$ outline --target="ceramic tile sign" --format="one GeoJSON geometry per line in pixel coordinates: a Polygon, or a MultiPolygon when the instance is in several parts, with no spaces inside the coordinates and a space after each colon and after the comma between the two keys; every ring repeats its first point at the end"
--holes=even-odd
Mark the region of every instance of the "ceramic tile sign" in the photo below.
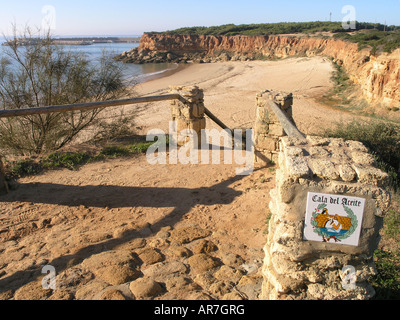
{"type": "Polygon", "coordinates": [[[333,195],[309,192],[308,196],[306,217],[304,233],[304,240],[309,241],[315,241],[339,244],[343,245],[358,246],[360,237],[365,205],[365,199],[338,195],[333,195]]]}

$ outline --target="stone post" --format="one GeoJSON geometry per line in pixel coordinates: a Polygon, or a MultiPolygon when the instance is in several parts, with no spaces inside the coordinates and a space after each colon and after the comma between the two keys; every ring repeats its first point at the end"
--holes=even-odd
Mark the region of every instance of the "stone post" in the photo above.
{"type": "Polygon", "coordinates": [[[390,193],[385,190],[388,180],[388,175],[377,168],[374,159],[362,143],[340,139],[313,137],[309,136],[304,140],[298,140],[291,137],[280,138],[279,169],[276,174],[276,187],[271,193],[270,209],[272,213],[265,253],[263,272],[264,280],[262,294],[262,299],[271,300],[363,300],[370,299],[375,293],[368,280],[375,272],[373,256],[380,240],[379,232],[383,224],[383,218],[390,204],[390,193]]]}
{"type": "MultiPolygon", "coordinates": [[[[206,124],[204,100],[204,92],[196,86],[191,86],[187,87],[181,86],[171,86],[170,88],[172,94],[179,94],[183,98],[181,101],[175,100],[171,101],[171,110],[172,120],[177,122],[177,129],[178,135],[183,130],[189,129],[193,130],[197,133],[199,145],[201,144],[201,130],[206,129],[206,124]]],[[[178,145],[182,146],[185,142],[180,141],[178,145]]]]}
{"type": "Polygon", "coordinates": [[[0,195],[5,194],[9,192],[9,190],[7,182],[5,178],[5,173],[3,164],[1,158],[0,159],[0,195]]]}
{"type": "Polygon", "coordinates": [[[290,93],[286,93],[266,90],[257,94],[256,100],[257,106],[255,129],[255,139],[256,159],[256,163],[266,164],[266,160],[278,163],[279,145],[279,139],[284,136],[287,136],[281,124],[275,114],[270,108],[268,101],[272,100],[283,110],[290,120],[293,120],[292,115],[293,95],[290,93]]]}

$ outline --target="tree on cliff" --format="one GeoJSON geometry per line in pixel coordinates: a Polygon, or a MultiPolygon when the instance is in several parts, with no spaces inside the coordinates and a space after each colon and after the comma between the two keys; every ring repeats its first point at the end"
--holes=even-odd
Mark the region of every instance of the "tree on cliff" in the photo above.
{"type": "MultiPolygon", "coordinates": [[[[126,85],[124,84],[121,66],[110,57],[104,54],[98,63],[91,62],[84,54],[67,50],[63,47],[54,44],[49,33],[43,34],[39,31],[36,35],[27,28],[22,36],[18,36],[14,27],[14,35],[4,48],[4,52],[0,57],[0,109],[20,109],[118,99],[126,94],[126,85]]],[[[94,124],[101,110],[93,110],[30,116],[5,119],[0,119],[0,148],[19,155],[36,154],[57,150],[69,143],[83,130],[94,124]]]]}

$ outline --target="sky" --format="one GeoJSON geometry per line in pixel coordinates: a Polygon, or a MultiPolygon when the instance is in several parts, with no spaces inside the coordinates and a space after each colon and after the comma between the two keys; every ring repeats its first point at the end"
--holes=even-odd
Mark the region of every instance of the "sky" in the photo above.
{"type": "Polygon", "coordinates": [[[29,26],[35,29],[44,26],[50,27],[53,35],[140,35],[144,32],[173,30],[180,27],[199,26],[212,26],[232,23],[239,24],[285,22],[328,21],[332,12],[332,21],[342,21],[349,12],[342,13],[343,6],[350,5],[355,8],[356,21],[386,23],[392,25],[400,25],[400,0],[303,0],[174,0],[67,0],[20,0],[16,1],[0,0],[0,34],[9,35],[13,23],[19,29],[29,26]]]}

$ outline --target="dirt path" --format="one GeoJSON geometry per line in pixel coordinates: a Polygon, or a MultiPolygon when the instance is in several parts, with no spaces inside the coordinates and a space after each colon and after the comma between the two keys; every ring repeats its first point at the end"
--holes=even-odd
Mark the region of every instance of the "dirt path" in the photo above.
{"type": "MultiPolygon", "coordinates": [[[[6,298],[12,295],[17,299],[40,297],[91,299],[105,290],[114,292],[115,286],[130,282],[138,276],[145,276],[163,282],[163,289],[155,295],[162,299],[209,298],[220,299],[233,292],[233,287],[241,288],[240,294],[255,299],[261,286],[261,278],[257,271],[262,262],[269,198],[268,191],[273,185],[273,170],[262,170],[245,177],[236,176],[234,167],[227,165],[169,165],[151,166],[143,156],[131,159],[124,159],[88,165],[76,172],[66,170],[50,172],[42,176],[22,179],[20,189],[1,199],[1,223],[0,244],[1,260],[0,297],[6,298]],[[110,250],[114,253],[113,258],[118,265],[121,252],[135,253],[128,263],[138,274],[131,275],[128,269],[116,275],[103,270],[101,264],[85,269],[85,261],[102,252],[110,250]],[[47,264],[55,266],[61,287],[52,295],[42,289],[38,281],[17,289],[40,275],[41,266],[47,264]],[[210,258],[210,265],[198,266],[197,258],[210,258]],[[208,270],[224,265],[217,277],[208,270]],[[169,282],[182,284],[176,288],[169,282]],[[69,282],[74,282],[74,286],[67,286],[69,282]]],[[[118,292],[125,292],[120,287],[118,292]]]]}

